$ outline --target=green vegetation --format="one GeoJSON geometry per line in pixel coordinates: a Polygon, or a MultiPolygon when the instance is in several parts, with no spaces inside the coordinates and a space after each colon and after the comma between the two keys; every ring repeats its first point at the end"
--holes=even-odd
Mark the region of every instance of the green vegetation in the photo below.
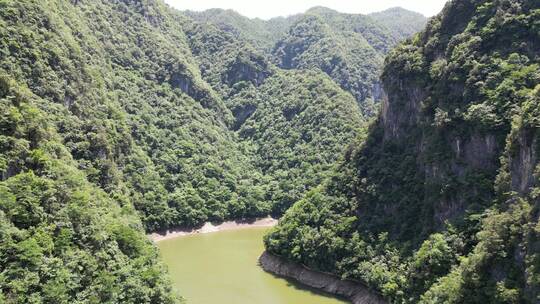
{"type": "Polygon", "coordinates": [[[251,19],[241,15],[232,10],[214,9],[211,9],[201,12],[186,11],[185,14],[201,24],[211,24],[223,31],[231,34],[240,40],[247,42],[259,50],[267,53],[271,52],[274,45],[287,30],[296,18],[296,16],[284,17],[277,17],[266,21],[259,19],[251,19]]]}
{"type": "Polygon", "coordinates": [[[279,65],[287,69],[318,69],[324,72],[334,79],[342,88],[352,93],[359,103],[364,114],[371,115],[375,113],[375,103],[374,98],[380,98],[380,96],[374,96],[377,84],[379,71],[383,61],[383,55],[377,52],[364,37],[353,32],[334,33],[332,27],[317,15],[306,15],[293,25],[286,36],[277,43],[274,52],[279,61],[279,65]]]}
{"type": "MultiPolygon", "coordinates": [[[[113,196],[125,196],[140,212],[147,230],[156,230],[179,225],[193,226],[208,220],[222,220],[230,215],[230,210],[237,200],[238,194],[257,182],[249,173],[255,170],[235,135],[228,131],[232,116],[220,98],[201,78],[180,25],[183,17],[169,10],[161,2],[141,3],[130,5],[114,2],[80,2],[75,5],[61,1],[45,4],[28,2],[18,3],[9,1],[3,4],[4,38],[2,48],[7,55],[1,64],[3,70],[28,86],[33,92],[49,101],[45,111],[58,117],[55,121],[63,142],[90,180],[113,196]],[[25,11],[25,19],[19,19],[17,11],[25,11]],[[62,11],[62,19],[54,10],[62,11]],[[64,105],[60,115],[58,105],[64,105]]],[[[254,216],[268,214],[268,210],[248,215],[254,216]]]]}
{"type": "Polygon", "coordinates": [[[0,303],[111,303],[115,302],[132,303],[175,303],[180,300],[171,290],[170,283],[164,276],[164,270],[153,247],[142,232],[142,226],[134,209],[121,197],[113,198],[95,185],[88,182],[85,174],[77,168],[77,163],[63,144],[54,123],[55,116],[48,115],[40,108],[53,106],[7,76],[1,74],[0,79],[0,158],[3,170],[0,185],[0,303]]]}
{"type": "MultiPolygon", "coordinates": [[[[307,11],[305,15],[295,17],[295,21],[284,36],[277,43],[273,51],[274,56],[281,67],[288,69],[319,69],[328,75],[345,90],[350,92],[357,100],[364,115],[373,117],[376,112],[376,105],[382,98],[382,92],[380,87],[379,78],[384,57],[389,50],[401,40],[408,37],[392,30],[369,16],[349,14],[344,14],[322,7],[316,7],[307,11]]],[[[414,25],[409,25],[419,31],[422,26],[422,16],[404,11],[403,14],[419,21],[414,25]]]]}
{"type": "Polygon", "coordinates": [[[536,1],[508,0],[497,1],[457,0],[449,3],[440,15],[431,20],[424,31],[391,52],[387,59],[382,79],[388,98],[378,119],[370,128],[365,139],[361,139],[346,152],[345,158],[326,182],[314,189],[287,211],[279,226],[265,238],[267,250],[313,268],[363,281],[395,303],[538,303],[540,290],[538,199],[539,147],[538,115],[540,74],[539,41],[540,2],[536,1]]]}
{"type": "Polygon", "coordinates": [[[237,132],[243,140],[254,143],[257,157],[255,163],[267,178],[265,193],[273,207],[273,214],[280,215],[304,195],[306,191],[322,182],[337,160],[344,153],[344,147],[354,139],[364,122],[354,98],[349,94],[343,91],[330,79],[317,72],[287,72],[276,73],[256,90],[253,86],[234,95],[230,99],[233,109],[245,109],[256,108],[255,112],[247,118],[237,132]]]}
{"type": "Polygon", "coordinates": [[[390,29],[393,37],[398,40],[401,40],[409,38],[415,34],[426,25],[427,19],[423,15],[403,9],[399,7],[394,7],[381,12],[372,13],[368,16],[390,29]]]}
{"type": "MultiPolygon", "coordinates": [[[[294,202],[325,179],[348,144],[354,140],[366,122],[354,97],[333,80],[314,65],[285,72],[272,62],[272,47],[288,30],[295,18],[280,18],[270,21],[252,20],[227,12],[211,11],[199,16],[176,12],[160,1],[100,1],[78,0],[22,1],[0,0],[0,303],[176,303],[181,300],[172,289],[155,249],[143,233],[177,227],[193,227],[208,221],[259,217],[271,214],[279,216],[294,202]],[[233,23],[238,32],[222,28],[225,23],[233,23]],[[226,20],[216,26],[204,19],[226,20]]],[[[377,66],[360,66],[375,71],[377,66]]],[[[314,55],[324,57],[327,50],[314,55]]]]}
{"type": "MultiPolygon", "coordinates": [[[[281,70],[265,59],[264,54],[229,33],[220,30],[214,25],[189,23],[185,27],[189,44],[199,64],[203,77],[224,99],[226,105],[233,114],[235,120],[232,127],[242,143],[251,148],[253,164],[259,171],[252,170],[249,175],[261,181],[263,186],[247,189],[242,195],[249,200],[232,207],[240,210],[249,209],[247,216],[271,211],[272,215],[279,216],[294,202],[300,199],[306,191],[320,183],[341,155],[346,145],[352,141],[365,122],[353,97],[341,89],[330,79],[318,70],[286,71],[281,70]]],[[[234,217],[242,217],[243,213],[234,213],[234,217]]]]}
{"type": "MultiPolygon", "coordinates": [[[[238,39],[239,48],[244,48],[247,41],[259,52],[258,56],[268,58],[284,69],[320,70],[328,75],[343,89],[349,92],[356,98],[364,115],[373,116],[376,111],[376,105],[381,99],[382,92],[378,81],[384,57],[388,51],[400,41],[419,31],[425,24],[426,18],[419,14],[396,8],[373,15],[344,14],[322,7],[315,7],[305,13],[283,18],[274,18],[267,21],[246,18],[230,10],[213,9],[202,12],[186,12],[204,26],[212,25],[238,39]]],[[[205,47],[219,39],[223,39],[222,34],[218,34],[219,38],[215,36],[202,40],[205,47]]],[[[216,69],[212,60],[212,64],[202,65],[216,69]]]]}

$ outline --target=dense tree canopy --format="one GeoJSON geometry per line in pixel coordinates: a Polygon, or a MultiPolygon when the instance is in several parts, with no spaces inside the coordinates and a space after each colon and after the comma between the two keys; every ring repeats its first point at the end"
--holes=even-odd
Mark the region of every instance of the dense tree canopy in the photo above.
{"type": "Polygon", "coordinates": [[[136,212],[120,193],[112,197],[94,184],[88,182],[86,174],[77,168],[77,163],[63,144],[52,117],[39,108],[51,105],[5,75],[0,75],[0,102],[2,110],[0,114],[0,159],[3,170],[0,186],[0,303],[111,303],[115,302],[132,303],[176,303],[179,299],[171,290],[170,283],[164,275],[164,269],[159,261],[154,248],[142,233],[142,226],[136,212]]]}
{"type": "Polygon", "coordinates": [[[314,189],[287,212],[276,229],[266,239],[267,250],[314,268],[361,280],[396,303],[538,303],[540,292],[538,198],[538,115],[540,74],[539,41],[540,2],[536,1],[508,0],[493,1],[471,0],[450,1],[441,14],[431,20],[424,31],[391,52],[387,59],[382,79],[388,98],[384,103],[378,121],[371,126],[365,140],[360,140],[347,151],[344,159],[328,181],[314,189]]]}
{"type": "Polygon", "coordinates": [[[358,102],[358,92],[367,92],[382,63],[382,54],[399,41],[392,29],[366,16],[346,16],[357,21],[354,29],[344,27],[330,17],[314,11],[301,16],[267,21],[247,19],[234,13],[216,10],[200,14],[178,12],[158,0],[76,0],[24,1],[0,0],[0,302],[15,303],[175,303],[181,301],[172,289],[154,248],[143,233],[178,227],[194,227],[209,221],[258,217],[273,214],[278,216],[326,178],[346,148],[362,131],[373,108],[358,102]],[[299,55],[298,66],[283,66],[277,54],[287,46],[299,27],[307,34],[319,30],[318,19],[326,30],[306,53],[299,55]],[[328,47],[332,42],[341,46],[337,51],[328,47]]]}
{"type": "Polygon", "coordinates": [[[345,91],[318,69],[303,69],[299,71],[283,71],[266,58],[265,54],[243,41],[236,38],[233,33],[224,32],[215,26],[202,23],[187,23],[185,27],[190,46],[198,62],[204,79],[223,97],[226,105],[235,117],[232,128],[243,143],[252,148],[254,165],[261,171],[264,185],[252,193],[264,193],[259,198],[259,209],[263,208],[262,200],[268,202],[273,214],[279,216],[295,201],[301,198],[308,189],[319,184],[338,158],[342,155],[344,147],[353,140],[366,121],[353,97],[345,91]]]}
{"type": "MultiPolygon", "coordinates": [[[[376,112],[376,104],[382,99],[382,91],[380,87],[379,78],[384,57],[388,51],[400,41],[420,30],[425,19],[420,15],[404,10],[393,10],[394,14],[401,18],[395,23],[406,24],[410,30],[410,34],[404,33],[396,26],[389,27],[382,23],[380,17],[374,18],[368,15],[344,14],[322,7],[315,7],[307,11],[305,15],[296,16],[293,23],[286,33],[276,44],[273,50],[273,55],[280,66],[287,69],[319,69],[328,75],[345,90],[350,92],[357,100],[364,115],[373,116],[376,112]]],[[[390,14],[389,10],[380,14],[390,14]]]]}
{"type": "Polygon", "coordinates": [[[245,42],[249,42],[266,57],[284,69],[317,69],[327,74],[343,89],[350,92],[357,100],[364,115],[371,116],[376,113],[376,104],[380,101],[382,93],[378,79],[384,57],[388,51],[400,41],[419,31],[425,24],[426,18],[419,14],[398,8],[368,15],[352,14],[344,14],[322,7],[315,7],[302,14],[276,18],[265,21],[258,19],[249,19],[229,10],[214,9],[201,12],[188,12],[189,16],[204,24],[211,24],[245,42]]]}

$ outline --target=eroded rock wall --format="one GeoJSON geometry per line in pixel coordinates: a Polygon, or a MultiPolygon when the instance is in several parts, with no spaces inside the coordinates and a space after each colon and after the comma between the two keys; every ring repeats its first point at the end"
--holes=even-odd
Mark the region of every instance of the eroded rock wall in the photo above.
{"type": "Polygon", "coordinates": [[[349,299],[354,304],[382,304],[387,303],[380,295],[358,282],[347,280],[343,280],[333,275],[311,270],[303,266],[286,260],[286,259],[264,252],[259,259],[260,266],[266,271],[276,275],[295,280],[306,286],[331,294],[349,299]]]}

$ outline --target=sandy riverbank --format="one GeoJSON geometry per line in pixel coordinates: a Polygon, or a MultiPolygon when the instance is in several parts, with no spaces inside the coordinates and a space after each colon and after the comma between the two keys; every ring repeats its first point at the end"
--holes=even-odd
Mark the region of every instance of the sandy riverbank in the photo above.
{"type": "Polygon", "coordinates": [[[209,233],[229,230],[242,229],[256,227],[271,227],[275,226],[278,222],[278,220],[270,217],[259,219],[253,221],[229,221],[216,225],[209,222],[205,223],[201,228],[195,229],[175,229],[169,230],[164,233],[158,233],[156,232],[149,235],[149,237],[152,241],[157,242],[178,237],[183,236],[202,233],[209,233]]]}

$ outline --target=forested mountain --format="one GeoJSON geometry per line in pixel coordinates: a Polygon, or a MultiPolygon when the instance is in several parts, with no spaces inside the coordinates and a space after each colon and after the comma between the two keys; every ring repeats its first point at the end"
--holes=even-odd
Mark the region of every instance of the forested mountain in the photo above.
{"type": "MultiPolygon", "coordinates": [[[[195,225],[208,219],[223,220],[228,214],[234,193],[257,182],[247,172],[256,170],[233,133],[227,130],[233,119],[220,96],[201,78],[199,70],[180,25],[183,17],[159,2],[142,3],[106,2],[79,2],[75,4],[58,1],[55,5],[68,17],[61,17],[49,7],[30,2],[16,3],[7,2],[4,19],[7,24],[3,49],[9,54],[1,64],[4,71],[13,78],[27,85],[31,91],[51,102],[48,112],[58,111],[58,105],[63,105],[63,118],[54,120],[64,143],[91,181],[112,195],[118,195],[130,200],[140,212],[148,230],[155,230],[178,224],[195,225]],[[35,18],[18,18],[11,10],[23,10],[35,18]]],[[[13,172],[8,158],[8,172],[13,172]]]]}
{"type": "Polygon", "coordinates": [[[178,227],[195,227],[205,222],[286,214],[265,241],[267,251],[315,269],[362,281],[394,303],[538,303],[540,299],[539,147],[540,107],[540,0],[453,0],[421,33],[414,35],[426,22],[424,16],[398,8],[368,15],[344,14],[318,6],[298,15],[267,20],[249,19],[232,11],[178,12],[158,0],[0,0],[0,303],[180,303],[154,248],[144,233],[178,227]]]}
{"type": "Polygon", "coordinates": [[[210,24],[214,25],[221,30],[231,34],[243,41],[247,41],[256,48],[266,53],[270,52],[277,41],[287,30],[297,17],[295,16],[273,18],[267,21],[258,18],[252,19],[241,15],[233,10],[214,9],[210,9],[202,12],[186,11],[185,14],[198,22],[204,24],[210,24]]]}
{"type": "Polygon", "coordinates": [[[363,281],[391,301],[398,303],[537,303],[540,299],[540,204],[538,199],[540,90],[540,2],[524,0],[455,0],[448,3],[441,14],[429,21],[426,29],[412,39],[394,49],[386,59],[382,80],[385,96],[380,115],[365,137],[349,148],[332,177],[319,187],[311,191],[285,214],[279,225],[265,240],[268,251],[316,269],[363,281]]]}
{"type": "Polygon", "coordinates": [[[400,40],[409,38],[422,29],[423,29],[426,24],[427,20],[424,16],[418,13],[412,12],[399,7],[394,7],[384,11],[368,14],[371,18],[390,29],[394,38],[400,40]]]}
{"type": "Polygon", "coordinates": [[[252,191],[253,204],[269,203],[273,214],[280,215],[294,202],[300,199],[306,190],[319,184],[335,162],[341,155],[346,145],[354,139],[357,133],[366,121],[360,112],[357,104],[352,96],[343,90],[324,74],[318,70],[292,71],[284,71],[275,66],[253,47],[212,25],[195,24],[185,27],[191,48],[200,65],[203,77],[224,99],[235,119],[232,127],[242,142],[253,148],[253,160],[255,165],[261,172],[265,187],[252,191]]]}
{"type": "MultiPolygon", "coordinates": [[[[173,303],[179,301],[168,280],[155,250],[143,233],[181,226],[192,227],[206,222],[281,214],[308,191],[323,181],[348,145],[355,140],[367,121],[352,94],[336,81],[336,75],[312,66],[281,68],[272,57],[273,46],[279,39],[283,47],[294,18],[281,18],[266,22],[236,16],[240,31],[236,32],[174,10],[157,0],[71,1],[66,0],[30,1],[0,0],[0,303],[173,303]]],[[[324,23],[332,33],[335,25],[324,23]]],[[[220,16],[218,10],[208,16],[220,16]]]]}
{"type": "Polygon", "coordinates": [[[2,73],[0,77],[1,133],[0,163],[2,170],[0,189],[0,303],[7,303],[176,303],[180,300],[173,292],[153,246],[148,241],[142,231],[142,226],[135,210],[121,195],[110,195],[96,185],[89,182],[86,174],[82,171],[63,141],[56,123],[68,114],[67,110],[36,95],[23,84],[19,83],[2,73]]]}
{"type": "Polygon", "coordinates": [[[188,12],[186,13],[203,24],[212,24],[240,39],[252,43],[264,55],[270,58],[280,67],[286,69],[317,69],[327,74],[343,89],[350,92],[357,100],[363,113],[368,116],[373,116],[376,111],[376,105],[381,99],[381,92],[378,80],[384,58],[387,52],[400,41],[419,31],[425,24],[426,18],[419,14],[397,8],[371,15],[345,14],[322,7],[315,7],[302,14],[295,15],[285,18],[274,18],[267,21],[246,18],[230,10],[213,9],[202,12],[188,12]]]}

